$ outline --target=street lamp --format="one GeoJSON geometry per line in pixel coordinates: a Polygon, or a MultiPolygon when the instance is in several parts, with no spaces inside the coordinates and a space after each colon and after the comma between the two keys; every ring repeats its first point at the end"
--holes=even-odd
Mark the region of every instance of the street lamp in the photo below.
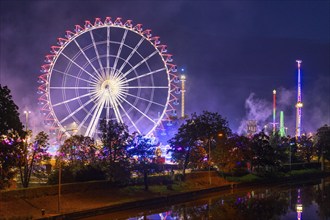
{"type": "Polygon", "coordinates": [[[61,165],[62,161],[62,154],[61,149],[62,151],[61,147],[62,148],[61,144],[62,138],[64,134],[69,132],[72,131],[74,132],[78,130],[76,129],[69,129],[71,130],[66,130],[61,133],[61,135],[59,139],[59,145],[60,143],[59,150],[59,166],[58,183],[58,213],[62,212],[61,211],[61,185],[62,169],[61,165]]]}
{"type": "MultiPolygon", "coordinates": [[[[208,155],[209,169],[208,173],[209,171],[209,182],[210,186],[212,184],[211,179],[211,169],[210,171],[211,165],[211,148],[210,144],[211,146],[211,140],[213,139],[212,135],[209,139],[209,144],[208,149],[209,147],[208,152],[209,152],[208,155]]],[[[217,135],[220,140],[223,136],[223,133],[218,133],[217,135]]]]}
{"type": "Polygon", "coordinates": [[[295,143],[291,143],[291,141],[289,147],[290,145],[290,153],[289,151],[290,158],[289,158],[290,172],[292,169],[292,150],[291,146],[295,143]]]}
{"type": "MultiPolygon", "coordinates": [[[[26,123],[25,133],[25,137],[24,152],[24,168],[25,166],[24,170],[26,169],[26,165],[28,164],[27,158],[28,152],[28,117],[31,112],[32,111],[25,110],[27,111],[24,111],[26,123]]],[[[24,187],[26,184],[25,178],[22,177],[22,174],[21,176],[21,180],[24,187]],[[23,180],[24,178],[24,182],[23,180]]]]}
{"type": "Polygon", "coordinates": [[[24,113],[26,117],[26,133],[28,130],[28,115],[32,112],[30,111],[24,111],[24,113]]]}
{"type": "Polygon", "coordinates": [[[210,171],[211,163],[210,158],[211,160],[211,152],[210,148],[211,138],[209,140],[209,150],[208,148],[209,154],[208,160],[209,162],[209,183],[211,186],[211,176],[210,171]]]}

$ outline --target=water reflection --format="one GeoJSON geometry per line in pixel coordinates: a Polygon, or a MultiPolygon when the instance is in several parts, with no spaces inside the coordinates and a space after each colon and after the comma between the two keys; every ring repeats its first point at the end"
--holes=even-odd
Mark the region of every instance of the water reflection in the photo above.
{"type": "Polygon", "coordinates": [[[279,219],[283,220],[296,219],[300,220],[305,219],[325,219],[330,218],[330,179],[326,179],[312,184],[307,184],[291,185],[263,188],[256,188],[252,190],[237,190],[233,193],[229,193],[225,195],[211,195],[206,198],[190,202],[168,206],[164,208],[154,208],[150,211],[150,206],[148,211],[144,210],[135,210],[134,212],[116,215],[116,213],[92,219],[128,219],[169,220],[180,219],[180,220],[203,219],[231,220],[268,219],[279,219]]]}
{"type": "Polygon", "coordinates": [[[296,208],[297,216],[297,220],[301,220],[301,215],[303,211],[303,206],[301,202],[300,189],[298,189],[297,201],[296,208]]]}

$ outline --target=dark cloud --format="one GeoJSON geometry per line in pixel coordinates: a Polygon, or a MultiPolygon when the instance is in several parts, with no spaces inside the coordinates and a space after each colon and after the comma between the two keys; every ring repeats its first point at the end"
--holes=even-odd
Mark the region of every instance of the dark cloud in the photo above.
{"type": "MultiPolygon", "coordinates": [[[[141,23],[152,29],[154,34],[161,36],[161,41],[168,45],[169,52],[174,54],[174,59],[177,64],[186,68],[187,82],[187,102],[186,109],[188,113],[205,110],[218,111],[228,119],[233,130],[237,131],[243,119],[247,119],[245,107],[246,100],[251,100],[250,94],[254,93],[256,98],[272,104],[272,89],[278,89],[279,107],[283,107],[290,131],[294,131],[296,78],[296,59],[302,59],[303,77],[303,128],[307,131],[313,131],[324,123],[330,124],[329,96],[330,92],[330,1],[246,1],[112,1],[0,1],[0,51],[1,84],[6,84],[11,88],[15,100],[22,110],[27,107],[37,112],[37,78],[45,55],[49,53],[50,46],[56,44],[56,37],[63,37],[66,30],[72,30],[75,24],[84,24],[85,19],[92,20],[96,17],[120,16],[126,19],[132,19],[134,23],[141,23]]],[[[35,113],[37,120],[39,114],[35,113]]]]}

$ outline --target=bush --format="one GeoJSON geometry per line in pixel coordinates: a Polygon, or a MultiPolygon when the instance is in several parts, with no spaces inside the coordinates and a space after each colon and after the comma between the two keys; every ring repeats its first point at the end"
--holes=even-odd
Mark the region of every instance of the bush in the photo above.
{"type": "Polygon", "coordinates": [[[310,163],[292,163],[291,165],[289,164],[284,164],[283,169],[285,172],[289,172],[290,170],[294,170],[311,169],[320,169],[321,165],[321,164],[316,162],[312,162],[310,163]]]}
{"type": "Polygon", "coordinates": [[[229,181],[238,182],[255,182],[260,180],[261,179],[260,177],[253,174],[248,174],[243,176],[237,177],[229,177],[225,178],[229,181]]]}
{"type": "Polygon", "coordinates": [[[318,169],[304,169],[302,170],[293,170],[289,172],[288,173],[289,176],[301,176],[314,174],[323,172],[318,169]]]}
{"type": "Polygon", "coordinates": [[[242,167],[238,168],[234,168],[233,171],[232,170],[234,176],[238,176],[239,177],[249,174],[248,170],[246,169],[248,168],[242,167]]]}
{"type": "MultiPolygon", "coordinates": [[[[64,183],[68,183],[75,182],[75,177],[73,172],[71,168],[66,166],[67,167],[62,167],[61,174],[61,182],[64,183]]],[[[59,173],[58,169],[56,169],[49,175],[48,180],[48,184],[58,184],[59,180],[59,173]]]]}
{"type": "Polygon", "coordinates": [[[80,182],[96,180],[104,180],[106,179],[106,175],[104,171],[103,171],[101,167],[97,166],[87,165],[89,166],[84,166],[84,167],[76,172],[75,177],[75,181],[80,182]]]}
{"type": "MultiPolygon", "coordinates": [[[[104,180],[106,179],[106,175],[105,173],[100,166],[96,165],[86,165],[88,166],[78,167],[66,166],[62,167],[61,178],[61,182],[64,183],[80,182],[96,180],[104,180]]],[[[58,180],[59,174],[58,170],[55,170],[49,175],[48,180],[48,184],[58,184],[58,180]]]]}
{"type": "Polygon", "coordinates": [[[123,161],[119,162],[115,162],[109,165],[107,171],[106,169],[106,173],[107,179],[108,179],[113,183],[120,186],[125,186],[129,184],[130,182],[131,173],[129,167],[130,166],[128,162],[126,161],[123,161]]]}

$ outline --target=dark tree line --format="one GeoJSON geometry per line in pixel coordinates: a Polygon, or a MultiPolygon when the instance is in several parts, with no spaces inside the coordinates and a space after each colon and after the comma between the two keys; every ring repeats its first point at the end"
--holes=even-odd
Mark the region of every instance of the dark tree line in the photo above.
{"type": "Polygon", "coordinates": [[[284,165],[296,163],[310,163],[313,157],[319,160],[330,160],[330,129],[328,125],[319,128],[315,136],[303,134],[300,138],[290,137],[280,137],[278,133],[268,135],[263,131],[257,133],[251,137],[247,137],[242,135],[233,134],[228,126],[228,122],[220,114],[204,111],[201,115],[194,114],[182,124],[177,133],[169,142],[171,147],[169,152],[172,152],[172,159],[181,166],[184,177],[186,168],[196,169],[210,166],[214,166],[224,172],[234,172],[241,169],[261,174],[272,173],[282,170],[284,165]]]}
{"type": "MultiPolygon", "coordinates": [[[[251,172],[262,173],[275,172],[281,169],[284,164],[300,162],[310,163],[315,156],[323,165],[325,160],[330,160],[330,128],[327,124],[319,128],[315,136],[302,135],[299,139],[292,137],[280,137],[277,133],[269,135],[261,131],[250,138],[232,133],[227,120],[217,113],[205,111],[200,114],[193,113],[190,118],[186,118],[183,124],[179,128],[177,133],[169,142],[173,161],[177,163],[182,170],[184,179],[187,168],[198,169],[216,168],[225,172],[235,172],[241,169],[247,169],[251,172]]],[[[73,136],[67,139],[60,148],[60,157],[57,161],[63,168],[64,182],[93,180],[98,179],[107,179],[112,182],[125,183],[131,181],[132,173],[141,175],[146,189],[148,189],[148,176],[155,172],[160,172],[155,153],[157,144],[150,139],[135,133],[129,134],[127,126],[112,120],[101,120],[99,129],[101,144],[97,145],[94,139],[78,135],[73,136]]],[[[9,88],[0,86],[0,188],[8,187],[12,178],[19,172],[22,186],[28,188],[31,175],[44,172],[44,167],[42,163],[50,158],[47,152],[49,146],[48,141],[49,137],[45,132],[41,132],[33,138],[32,131],[25,131],[23,126],[19,119],[18,107],[13,103],[9,88]]],[[[57,183],[58,170],[54,170],[48,182],[57,183]]]]}

